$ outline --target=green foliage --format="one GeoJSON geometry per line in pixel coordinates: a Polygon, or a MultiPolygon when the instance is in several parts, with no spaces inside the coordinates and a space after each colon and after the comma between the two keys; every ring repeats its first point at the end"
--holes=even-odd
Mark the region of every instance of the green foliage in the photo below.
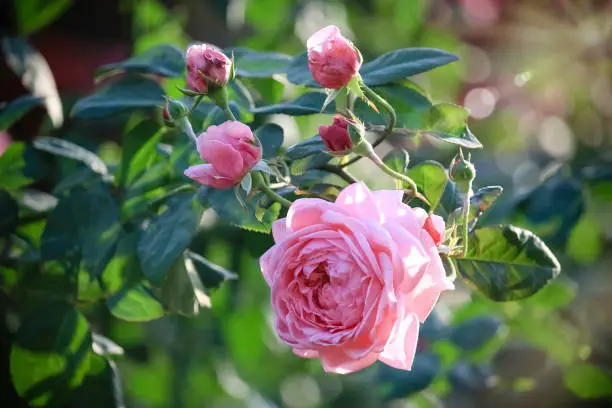
{"type": "Polygon", "coordinates": [[[2,180],[2,188],[9,190],[16,190],[29,184],[33,181],[24,175],[25,162],[23,156],[25,148],[25,144],[17,142],[18,143],[12,143],[3,153],[0,157],[0,177],[2,180]]]}
{"type": "Polygon", "coordinates": [[[537,292],[559,273],[560,265],[549,249],[540,239],[531,232],[512,226],[495,226],[475,229],[469,236],[468,252],[465,256],[456,260],[459,273],[489,298],[497,301],[518,300],[529,296],[537,292]]]}
{"type": "Polygon", "coordinates": [[[482,145],[469,129],[467,125],[467,120],[469,116],[469,112],[465,109],[459,106],[448,103],[441,103],[431,107],[423,116],[422,120],[421,133],[439,140],[458,145],[467,148],[473,149],[482,147],[482,145]]]}
{"type": "Polygon", "coordinates": [[[421,193],[426,197],[430,204],[428,210],[433,211],[437,207],[443,195],[448,179],[444,167],[439,163],[431,161],[427,161],[410,168],[406,174],[413,179],[421,193]]]}
{"type": "Polygon", "coordinates": [[[9,128],[17,121],[29,111],[41,103],[41,99],[33,96],[26,95],[20,97],[9,103],[3,105],[0,109],[0,130],[5,130],[9,128]]]}
{"type": "Polygon", "coordinates": [[[225,51],[227,55],[233,55],[236,68],[236,73],[238,77],[261,78],[266,78],[271,77],[275,74],[285,73],[291,60],[290,56],[284,54],[273,52],[259,52],[244,48],[232,48],[225,51]]]}
{"type": "Polygon", "coordinates": [[[325,94],[321,92],[309,92],[300,96],[295,100],[277,104],[259,107],[252,109],[252,113],[257,114],[284,114],[294,116],[309,115],[321,113],[334,113],[334,105],[329,103],[324,112],[322,108],[326,98],[325,94]]]}
{"type": "Polygon", "coordinates": [[[30,34],[49,24],[58,17],[71,6],[73,0],[19,0],[14,3],[21,34],[30,34]]]}
{"type": "Polygon", "coordinates": [[[576,364],[567,371],[563,379],[565,386],[581,398],[595,398],[608,397],[612,396],[612,375],[604,370],[592,365],[584,364],[576,364]]]}
{"type": "Polygon", "coordinates": [[[98,81],[112,75],[116,75],[122,73],[132,73],[156,75],[169,78],[178,78],[183,74],[185,67],[185,59],[183,51],[172,45],[166,44],[162,44],[149,49],[127,60],[117,63],[105,65],[99,68],[96,72],[95,76],[98,81]]]}

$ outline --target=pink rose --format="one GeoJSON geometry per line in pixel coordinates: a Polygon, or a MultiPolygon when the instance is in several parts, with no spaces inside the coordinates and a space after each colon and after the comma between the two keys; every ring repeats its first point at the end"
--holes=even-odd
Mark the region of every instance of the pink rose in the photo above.
{"type": "Polygon", "coordinates": [[[196,44],[189,47],[186,54],[187,64],[187,86],[190,90],[201,93],[208,93],[211,86],[224,86],[229,81],[232,69],[232,61],[217,48],[209,44],[196,44]]]}
{"type": "Polygon", "coordinates": [[[243,123],[236,121],[227,121],[218,126],[211,126],[197,138],[197,148],[200,156],[209,163],[192,166],[186,169],[184,175],[204,185],[219,189],[226,189],[237,185],[242,179],[262,157],[262,149],[256,142],[251,129],[243,123]]]}
{"type": "MultiPolygon", "coordinates": [[[[281,339],[291,346],[298,357],[319,358],[326,372],[347,373],[362,369],[379,360],[395,368],[410,370],[414,358],[420,323],[424,322],[437,301],[441,291],[453,289],[454,285],[447,278],[435,244],[429,233],[423,228],[428,216],[423,209],[410,207],[402,203],[402,190],[369,191],[364,183],[355,183],[345,188],[334,203],[312,198],[298,199],[290,207],[287,217],[273,223],[274,246],[263,255],[260,262],[264,278],[271,288],[271,299],[275,317],[275,328],[281,339]]],[[[444,228],[440,218],[432,215],[436,220],[433,225],[444,228]]]]}
{"type": "Polygon", "coordinates": [[[342,36],[338,27],[331,25],[320,30],[311,36],[307,41],[309,68],[316,82],[326,88],[333,89],[338,89],[346,85],[351,79],[358,72],[362,62],[361,56],[359,52],[349,40],[342,36]]]}
{"type": "Polygon", "coordinates": [[[325,125],[319,126],[319,134],[329,151],[334,152],[342,152],[349,151],[352,147],[352,142],[348,130],[348,119],[341,115],[335,115],[332,125],[325,125]]]}

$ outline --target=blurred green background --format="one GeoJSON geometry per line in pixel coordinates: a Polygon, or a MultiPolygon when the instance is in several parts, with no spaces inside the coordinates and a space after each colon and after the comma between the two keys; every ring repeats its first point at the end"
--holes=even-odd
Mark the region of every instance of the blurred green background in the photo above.
{"type": "MultiPolygon", "coordinates": [[[[612,406],[612,251],[612,6],[609,1],[569,0],[524,1],[480,0],[138,0],[61,0],[39,1],[2,1],[2,32],[27,35],[49,62],[68,112],[71,99],[93,90],[93,68],[167,42],[183,47],[191,41],[211,42],[221,47],[238,46],[296,54],[303,51],[306,38],[323,25],[335,24],[359,47],[366,61],[393,49],[419,46],[445,49],[460,56],[461,61],[414,78],[434,100],[450,100],[471,110],[471,129],[486,147],[473,155],[478,173],[476,186],[503,184],[505,191],[484,222],[508,221],[535,230],[560,257],[563,275],[538,294],[523,302],[494,303],[461,286],[443,296],[436,310],[423,327],[413,372],[402,372],[377,364],[355,375],[325,375],[317,361],[299,359],[274,334],[267,287],[259,271],[258,258],[272,243],[271,237],[235,229],[217,222],[214,213],[207,214],[210,224],[197,246],[203,255],[238,275],[211,293],[212,308],[194,318],[166,317],[147,324],[122,322],[96,309],[90,310],[89,322],[125,349],[125,355],[117,359],[114,374],[101,363],[99,375],[91,375],[66,407],[115,407],[112,381],[120,381],[127,407],[159,408],[224,407],[277,407],[300,408],[335,407],[553,407],[612,406]]],[[[327,118],[319,116],[275,119],[285,127],[287,144],[311,136],[327,118]]],[[[429,158],[448,163],[456,150],[446,145],[407,145],[414,160],[429,158]]],[[[92,129],[89,143],[98,143],[100,155],[112,158],[116,143],[111,129],[92,129]]],[[[282,77],[277,80],[252,80],[266,102],[283,98],[282,77]]],[[[377,187],[391,186],[390,182],[369,179],[370,169],[365,163],[353,171],[377,187]]],[[[29,125],[21,124],[10,131],[13,140],[32,138],[29,125]]],[[[7,366],[2,360],[2,395],[12,401],[7,366]]],[[[19,92],[7,80],[1,100],[9,100],[19,92]]],[[[176,94],[176,81],[165,84],[168,92],[176,94]]]]}

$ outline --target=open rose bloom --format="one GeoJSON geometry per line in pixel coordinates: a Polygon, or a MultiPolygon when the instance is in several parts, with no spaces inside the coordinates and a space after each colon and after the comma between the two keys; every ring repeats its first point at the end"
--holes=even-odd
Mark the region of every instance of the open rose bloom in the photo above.
{"type": "Polygon", "coordinates": [[[338,27],[331,25],[318,31],[307,40],[308,56],[308,61],[309,67],[315,81],[326,88],[333,89],[338,89],[348,84],[352,77],[357,74],[362,63],[361,55],[349,39],[342,36],[338,27]]]}
{"type": "Polygon", "coordinates": [[[420,325],[427,318],[442,291],[455,288],[447,278],[434,240],[428,229],[438,238],[444,235],[444,222],[440,217],[428,215],[423,209],[410,207],[402,203],[403,192],[399,190],[369,191],[364,183],[355,183],[345,188],[334,203],[314,198],[297,199],[290,208],[287,217],[273,223],[274,246],[263,255],[260,262],[264,278],[271,288],[271,299],[275,317],[275,328],[280,338],[292,347],[297,355],[308,358],[319,358],[326,372],[349,373],[364,368],[379,360],[395,368],[410,370],[413,361],[420,325]]]}

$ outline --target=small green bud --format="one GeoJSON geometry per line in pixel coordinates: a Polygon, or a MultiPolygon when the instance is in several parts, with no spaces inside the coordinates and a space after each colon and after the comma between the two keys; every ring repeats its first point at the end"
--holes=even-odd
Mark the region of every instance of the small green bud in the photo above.
{"type": "Polygon", "coordinates": [[[162,110],[162,115],[165,126],[174,127],[175,125],[175,121],[184,117],[188,116],[189,112],[189,108],[183,103],[181,101],[168,98],[166,98],[166,103],[162,110]]]}
{"type": "Polygon", "coordinates": [[[472,182],[476,176],[476,171],[474,165],[470,161],[465,159],[461,150],[459,155],[454,157],[449,167],[449,176],[450,180],[456,183],[462,192],[469,190],[472,182]]]}

